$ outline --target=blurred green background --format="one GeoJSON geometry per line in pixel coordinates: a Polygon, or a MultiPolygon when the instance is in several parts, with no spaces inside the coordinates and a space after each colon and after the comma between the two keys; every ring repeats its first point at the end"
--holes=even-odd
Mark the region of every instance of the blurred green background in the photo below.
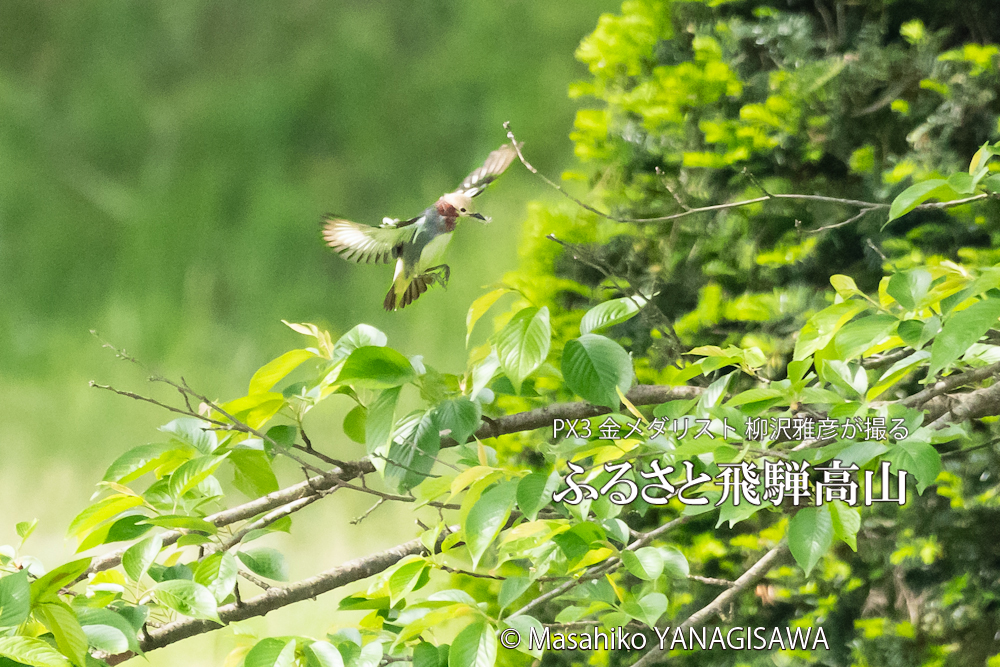
{"type": "MultiPolygon", "coordinates": [[[[464,314],[474,296],[516,264],[516,245],[528,200],[550,196],[517,165],[477,205],[495,220],[489,227],[465,221],[451,246],[452,281],[404,311],[387,314],[380,309],[392,268],[348,265],[319,243],[320,216],[327,211],[375,225],[385,216],[413,216],[455,185],[505,138],[501,123],[510,120],[536,166],[551,174],[570,163],[573,107],[566,86],[586,73],[572,53],[602,12],[618,9],[614,0],[576,0],[572,2],[410,1],[45,2],[6,0],[0,4],[0,459],[0,543],[14,542],[14,522],[38,518],[41,524],[25,550],[54,565],[76,548],[62,538],[69,520],[84,505],[107,465],[128,447],[157,440],[156,427],[172,417],[155,407],[87,387],[90,380],[170,399],[170,395],[144,381],[149,372],[117,359],[90,333],[91,329],[165,376],[184,377],[201,392],[224,400],[242,395],[253,370],[302,340],[279,320],[317,322],[336,336],[363,321],[387,331],[392,346],[444,370],[464,368],[464,314]]],[[[303,513],[291,550],[293,579],[413,535],[406,517],[373,519],[398,523],[398,532],[348,524],[367,508],[367,499],[352,499],[303,513]]],[[[254,629],[323,633],[336,597],[260,621],[254,629]]],[[[232,641],[211,636],[151,654],[153,663],[220,664],[232,641]]],[[[322,435],[338,415],[314,416],[313,439],[335,447],[344,440],[322,435]]],[[[289,467],[284,481],[298,481],[299,472],[289,467]]]]}

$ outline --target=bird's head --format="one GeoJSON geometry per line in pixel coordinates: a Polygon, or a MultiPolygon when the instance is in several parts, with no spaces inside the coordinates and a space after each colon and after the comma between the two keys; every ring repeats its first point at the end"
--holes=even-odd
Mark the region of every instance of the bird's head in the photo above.
{"type": "Polygon", "coordinates": [[[459,192],[453,192],[442,196],[438,203],[439,211],[450,213],[454,210],[454,215],[466,217],[473,217],[483,221],[488,221],[483,215],[472,211],[472,200],[469,196],[459,192]]]}

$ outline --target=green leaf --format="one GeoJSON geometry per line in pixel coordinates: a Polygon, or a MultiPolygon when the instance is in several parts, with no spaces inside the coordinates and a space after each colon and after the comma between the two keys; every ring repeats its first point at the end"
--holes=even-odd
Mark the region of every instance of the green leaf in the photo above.
{"type": "Polygon", "coordinates": [[[473,368],[471,373],[472,381],[472,388],[469,397],[471,400],[475,400],[479,394],[491,381],[500,367],[500,363],[495,352],[491,352],[487,357],[473,368]]]}
{"type": "Polygon", "coordinates": [[[359,324],[339,338],[334,347],[332,357],[334,362],[347,357],[356,349],[369,346],[382,347],[387,346],[387,335],[380,330],[370,325],[364,324],[359,324]]]}
{"type": "Polygon", "coordinates": [[[423,413],[414,430],[399,442],[395,440],[390,446],[384,471],[385,481],[400,492],[406,492],[423,482],[428,476],[435,463],[441,442],[437,419],[433,409],[423,413]]]}
{"type": "Polygon", "coordinates": [[[504,481],[486,490],[470,509],[464,525],[464,532],[467,545],[472,558],[474,567],[478,566],[479,561],[487,548],[497,536],[508,520],[513,506],[518,485],[512,481],[504,481]]]}
{"type": "Polygon", "coordinates": [[[630,319],[640,311],[641,307],[645,306],[648,301],[642,296],[617,298],[604,302],[592,308],[583,316],[580,326],[581,335],[604,330],[614,325],[622,323],[630,319]]]}
{"type": "Polygon", "coordinates": [[[932,179],[911,185],[896,197],[892,202],[888,221],[890,222],[904,215],[934,196],[934,191],[948,183],[943,179],[932,179]]]}
{"type": "Polygon", "coordinates": [[[193,572],[195,581],[208,589],[219,603],[226,599],[232,592],[237,582],[238,568],[236,557],[229,551],[211,554],[196,565],[193,572]]]}
{"type": "Polygon", "coordinates": [[[866,304],[857,300],[849,300],[829,306],[813,315],[802,328],[794,349],[794,361],[801,361],[812,355],[815,351],[823,349],[840,329],[845,324],[858,313],[867,308],[866,304]]]}
{"type": "Polygon", "coordinates": [[[402,563],[395,568],[389,576],[388,583],[391,604],[395,605],[398,601],[417,588],[419,583],[425,572],[429,568],[429,564],[422,558],[418,557],[402,563]]]}
{"type": "Polygon", "coordinates": [[[205,520],[198,517],[181,515],[163,515],[144,519],[143,523],[166,528],[202,532],[211,535],[217,534],[218,528],[213,524],[205,520]]]}
{"type": "Polygon", "coordinates": [[[185,616],[207,619],[221,623],[217,610],[217,604],[215,598],[207,588],[193,581],[185,579],[172,579],[157,584],[152,591],[157,600],[165,606],[185,616]]]}
{"type": "Polygon", "coordinates": [[[122,556],[122,565],[125,572],[133,582],[139,582],[159,554],[162,547],[162,537],[159,533],[149,537],[129,547],[122,556]]]}
{"type": "Polygon", "coordinates": [[[658,620],[667,609],[668,600],[666,596],[661,593],[655,592],[648,594],[637,600],[632,599],[628,599],[622,604],[621,609],[629,616],[651,627],[655,625],[658,620]]]}
{"type": "Polygon", "coordinates": [[[78,607],[76,611],[79,621],[92,646],[95,645],[92,638],[92,628],[114,628],[126,641],[126,650],[130,650],[139,655],[143,654],[137,638],[137,630],[123,615],[107,609],[96,609],[84,607],[78,607]]]}
{"type": "Polygon", "coordinates": [[[435,410],[438,426],[441,431],[450,430],[450,437],[460,444],[466,443],[479,426],[481,419],[481,410],[480,405],[464,397],[447,400],[439,404],[435,410]]]}
{"type": "Polygon", "coordinates": [[[988,176],[981,181],[981,184],[986,191],[996,194],[1000,193],[1000,174],[992,174],[994,175],[988,176]]]}
{"type": "Polygon", "coordinates": [[[238,447],[229,453],[230,461],[233,465],[234,473],[233,485],[244,494],[251,498],[258,498],[278,490],[279,486],[271,465],[270,460],[265,452],[257,449],[238,447]]]}
{"type": "Polygon", "coordinates": [[[858,288],[853,278],[840,274],[836,274],[830,277],[830,283],[838,294],[845,300],[855,295],[863,294],[858,288]]]}
{"type": "Polygon", "coordinates": [[[309,667],[344,667],[344,661],[342,655],[338,649],[330,643],[325,641],[316,641],[306,646],[303,651],[307,656],[309,663],[309,667]]]}
{"type": "Polygon", "coordinates": [[[958,172],[950,175],[947,181],[948,186],[960,194],[968,195],[975,191],[972,174],[962,172],[958,172]]]}
{"type": "Polygon", "coordinates": [[[351,440],[360,444],[365,444],[366,438],[367,415],[368,411],[364,406],[358,405],[348,412],[343,421],[343,431],[351,440]]]}
{"type": "Polygon", "coordinates": [[[18,522],[15,527],[17,534],[21,538],[22,544],[28,539],[35,529],[38,523],[37,519],[31,520],[33,521],[18,522]]]}
{"type": "Polygon", "coordinates": [[[446,659],[442,661],[438,648],[432,644],[422,641],[413,649],[412,660],[412,667],[446,667],[447,663],[446,659]]]}
{"type": "Polygon", "coordinates": [[[938,372],[946,368],[963,354],[996,323],[1000,315],[1000,299],[988,298],[976,303],[965,309],[952,314],[944,323],[941,332],[932,342],[930,365],[927,376],[928,381],[932,381],[938,372]]]}
{"type": "Polygon", "coordinates": [[[531,307],[520,310],[501,331],[495,335],[495,350],[501,366],[514,388],[515,392],[519,394],[523,380],[542,364],[549,352],[551,334],[548,307],[537,308],[531,307]]]}
{"type": "Polygon", "coordinates": [[[686,579],[689,575],[690,571],[688,561],[682,552],[674,546],[663,546],[658,548],[662,556],[664,564],[664,572],[671,577],[678,579],[686,579]]]}
{"type": "Polygon", "coordinates": [[[498,597],[498,603],[502,609],[505,609],[519,598],[530,588],[532,581],[530,578],[513,576],[505,579],[502,584],[498,597]]]}
{"type": "Polygon", "coordinates": [[[99,501],[89,506],[82,511],[71,521],[68,531],[69,536],[79,537],[100,525],[116,517],[123,512],[143,504],[142,498],[134,495],[120,494],[114,494],[99,501]]]}
{"type": "Polygon", "coordinates": [[[27,569],[0,577],[0,628],[17,626],[27,619],[30,608],[31,595],[27,569]]]}
{"type": "Polygon", "coordinates": [[[798,511],[790,521],[788,532],[788,545],[793,556],[807,576],[819,560],[830,548],[833,542],[834,528],[829,506],[825,504],[817,507],[807,507],[798,511]]]}
{"type": "Polygon", "coordinates": [[[839,539],[845,542],[853,551],[857,552],[856,535],[861,525],[861,519],[859,511],[840,500],[834,500],[828,503],[835,539],[839,539]]]}
{"type": "Polygon", "coordinates": [[[877,382],[866,394],[866,400],[870,401],[876,398],[904,377],[915,369],[930,357],[930,353],[925,350],[921,350],[902,359],[894,364],[879,378],[877,382]]]}
{"type": "Polygon", "coordinates": [[[365,428],[365,435],[366,449],[369,455],[374,454],[379,448],[388,444],[393,431],[395,410],[401,390],[399,386],[382,391],[369,408],[365,428]]]}
{"type": "Polygon", "coordinates": [[[451,646],[449,654],[448,667],[494,667],[497,655],[497,641],[495,631],[492,625],[483,620],[477,620],[462,630],[455,638],[451,646]]]}
{"type": "Polygon", "coordinates": [[[891,296],[907,310],[914,310],[920,305],[930,289],[932,277],[929,272],[920,268],[894,274],[889,281],[886,291],[891,296]]]}
{"type": "Polygon", "coordinates": [[[517,504],[522,513],[531,521],[535,520],[540,509],[547,505],[551,499],[552,495],[558,488],[562,480],[555,471],[547,475],[539,472],[530,473],[519,481],[516,496],[517,504]]]}
{"type": "Polygon", "coordinates": [[[295,660],[296,639],[287,640],[275,638],[265,638],[256,644],[247,654],[244,659],[243,667],[293,667],[295,660]]]}
{"type": "Polygon", "coordinates": [[[263,366],[254,373],[249,384],[248,395],[252,395],[269,391],[281,380],[307,360],[316,356],[314,352],[304,349],[295,349],[285,353],[263,366]]]}
{"type": "Polygon", "coordinates": [[[941,456],[933,446],[927,443],[909,440],[903,440],[890,447],[884,458],[892,463],[896,473],[903,470],[913,475],[917,483],[918,492],[922,494],[925,489],[935,481],[942,468],[941,456]]]}
{"type": "Polygon", "coordinates": [[[284,424],[281,424],[270,427],[266,433],[267,438],[277,446],[286,448],[293,446],[298,435],[298,430],[295,426],[284,424]]]}
{"type": "Polygon", "coordinates": [[[170,496],[175,499],[179,499],[200,484],[215,472],[215,471],[230,454],[228,452],[220,456],[203,456],[192,459],[179,466],[171,475],[168,488],[170,496]]]}
{"type": "Polygon", "coordinates": [[[126,484],[153,470],[162,463],[164,454],[174,450],[176,445],[161,443],[140,446],[130,449],[117,458],[106,471],[103,481],[114,482],[126,484]]]}
{"type": "Polygon", "coordinates": [[[22,636],[14,636],[12,637],[0,637],[0,656],[21,665],[27,665],[31,667],[71,667],[70,661],[47,643],[40,639],[22,636]]]}
{"type": "Polygon", "coordinates": [[[280,551],[269,547],[257,547],[239,551],[235,554],[243,564],[252,572],[262,577],[278,581],[288,581],[287,565],[283,555],[280,551]]]}
{"type": "Polygon", "coordinates": [[[631,574],[644,581],[653,581],[659,578],[663,570],[664,565],[663,558],[659,550],[654,547],[644,547],[634,551],[624,549],[621,553],[621,559],[624,566],[631,574]]]}
{"type": "Polygon", "coordinates": [[[88,648],[88,640],[73,610],[66,604],[60,601],[42,603],[34,606],[33,613],[52,633],[59,651],[69,657],[75,665],[85,665],[88,648]]]}
{"type": "Polygon", "coordinates": [[[606,406],[614,411],[620,405],[619,388],[623,394],[631,388],[634,380],[632,361],[628,354],[621,346],[607,338],[596,334],[585,334],[579,338],[569,341],[564,348],[561,365],[565,383],[572,391],[592,404],[606,406]]]}
{"type": "Polygon", "coordinates": [[[503,620],[503,626],[514,628],[519,634],[522,639],[516,650],[529,655],[537,659],[541,658],[543,653],[543,649],[535,644],[526,641],[533,629],[536,636],[541,636],[544,629],[541,623],[535,618],[526,614],[503,620]]]}
{"type": "Polygon", "coordinates": [[[88,569],[92,558],[84,558],[61,565],[47,573],[30,584],[32,605],[49,600],[57,600],[56,594],[63,587],[69,585],[88,569]]]}
{"type": "Polygon", "coordinates": [[[197,418],[183,417],[172,421],[158,429],[162,432],[171,434],[174,440],[183,444],[193,447],[203,454],[211,454],[218,447],[218,440],[216,434],[209,423],[197,418]]]}
{"type": "Polygon", "coordinates": [[[896,317],[886,314],[875,314],[852,321],[845,325],[835,336],[836,353],[839,359],[845,361],[852,359],[879,342],[889,334],[899,321],[896,317]]]}
{"type": "Polygon", "coordinates": [[[504,295],[512,291],[506,288],[499,288],[483,295],[477,298],[470,307],[467,314],[467,328],[466,345],[468,346],[472,331],[480,318],[504,295]]]}
{"type": "Polygon", "coordinates": [[[415,379],[416,375],[410,361],[397,351],[387,347],[364,346],[356,349],[349,355],[337,378],[338,383],[355,385],[373,389],[382,389],[400,386],[415,379]]]}
{"type": "Polygon", "coordinates": [[[106,625],[91,625],[87,626],[81,626],[88,644],[98,650],[110,655],[115,655],[129,651],[129,641],[127,636],[118,628],[106,625]]]}

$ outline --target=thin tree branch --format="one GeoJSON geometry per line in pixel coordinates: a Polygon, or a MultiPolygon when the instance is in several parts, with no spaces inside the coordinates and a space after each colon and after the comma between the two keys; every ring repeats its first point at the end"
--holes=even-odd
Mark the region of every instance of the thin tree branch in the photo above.
{"type": "Polygon", "coordinates": [[[907,407],[919,407],[935,397],[946,393],[958,387],[987,379],[1000,373],[1000,362],[980,368],[949,376],[929,386],[923,390],[902,400],[902,404],[907,407]]]}
{"type": "MultiPolygon", "coordinates": [[[[787,552],[787,546],[782,542],[767,553],[710,603],[687,618],[677,629],[683,632],[694,626],[702,625],[718,613],[737,596],[759,581],[787,552]]],[[[642,656],[632,667],[647,667],[667,660],[668,652],[654,648],[642,656]]]]}
{"type": "MultiPolygon", "coordinates": [[[[520,161],[531,173],[539,177],[548,185],[581,207],[601,217],[612,221],[624,223],[646,223],[670,221],[697,214],[738,208],[775,199],[821,202],[864,209],[862,213],[847,221],[815,230],[812,233],[841,226],[857,220],[865,213],[878,209],[888,209],[891,203],[872,202],[819,195],[793,194],[777,194],[765,193],[765,196],[735,202],[688,209],[676,214],[649,218],[629,218],[614,216],[593,207],[570,194],[562,187],[541,173],[527,161],[511,129],[509,121],[503,124],[509,140],[513,143],[520,161]]],[[[953,207],[989,198],[989,192],[957,200],[922,204],[912,210],[941,209],[953,207]]]]}
{"type": "MultiPolygon", "coordinates": [[[[370,460],[366,457],[358,461],[347,463],[343,466],[232,508],[207,516],[205,520],[219,527],[225,526],[257,516],[309,496],[316,496],[346,482],[376,471],[370,460]]],[[[475,435],[481,440],[546,427],[551,428],[555,419],[580,419],[597,416],[611,412],[609,408],[581,401],[554,404],[538,409],[492,419],[478,429],[475,435]]],[[[638,406],[664,403],[673,400],[696,398],[704,391],[700,387],[648,385],[636,385],[626,395],[630,402],[638,406]]],[[[80,581],[90,574],[118,566],[126,549],[122,548],[93,559],[89,569],[76,580],[80,581]]],[[[164,547],[173,544],[184,534],[179,531],[167,531],[161,534],[164,547]]],[[[457,444],[453,439],[442,438],[442,447],[453,447],[457,444]]]]}
{"type": "MultiPolygon", "coordinates": [[[[262,594],[247,600],[238,605],[234,603],[219,607],[218,616],[225,624],[265,615],[270,612],[370,577],[387,569],[407,556],[427,551],[418,538],[378,553],[353,560],[314,576],[283,587],[271,587],[262,594]]],[[[140,641],[140,646],[145,652],[164,647],[190,637],[224,627],[212,620],[187,618],[166,624],[159,628],[150,630],[145,638],[140,641]]],[[[108,664],[115,665],[134,656],[131,652],[102,657],[108,664]]],[[[436,551],[449,531],[443,531],[435,547],[436,551]]]]}
{"type": "MultiPolygon", "coordinates": [[[[541,604],[564,594],[576,586],[618,569],[621,565],[621,559],[616,557],[590,568],[578,578],[569,580],[557,587],[535,598],[506,617],[509,619],[522,615],[541,604]]],[[[691,517],[687,516],[682,516],[644,534],[627,546],[626,550],[634,551],[660,536],[689,521],[691,517]]]]}

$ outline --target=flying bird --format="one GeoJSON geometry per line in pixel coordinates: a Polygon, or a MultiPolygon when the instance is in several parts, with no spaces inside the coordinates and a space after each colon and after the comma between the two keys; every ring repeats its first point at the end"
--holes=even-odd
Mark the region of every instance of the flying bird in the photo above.
{"type": "Polygon", "coordinates": [[[381,227],[374,227],[336,218],[327,218],[322,233],[326,243],[343,258],[358,263],[387,263],[396,259],[393,281],[383,304],[386,311],[401,309],[413,302],[433,284],[446,284],[450,276],[450,268],[442,262],[444,252],[460,217],[474,217],[487,224],[490,219],[472,211],[472,200],[507,169],[517,155],[515,148],[508,143],[489,154],[483,165],[467,176],[455,191],[445,194],[418,216],[404,221],[384,217],[381,227]]]}

